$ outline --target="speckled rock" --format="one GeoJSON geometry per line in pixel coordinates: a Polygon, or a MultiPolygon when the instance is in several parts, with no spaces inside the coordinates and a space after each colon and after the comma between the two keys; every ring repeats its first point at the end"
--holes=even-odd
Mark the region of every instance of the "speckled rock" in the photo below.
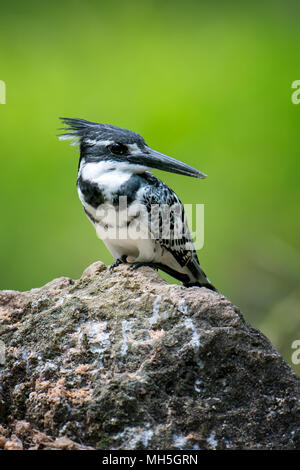
{"type": "Polygon", "coordinates": [[[263,335],[245,322],[239,310],[223,296],[203,288],[186,288],[165,283],[150,267],[133,272],[123,265],[112,271],[98,261],[86,269],[79,280],[64,278],[57,279],[40,288],[26,292],[0,291],[0,340],[5,348],[0,359],[0,448],[11,449],[199,449],[300,449],[300,380],[263,335]]]}

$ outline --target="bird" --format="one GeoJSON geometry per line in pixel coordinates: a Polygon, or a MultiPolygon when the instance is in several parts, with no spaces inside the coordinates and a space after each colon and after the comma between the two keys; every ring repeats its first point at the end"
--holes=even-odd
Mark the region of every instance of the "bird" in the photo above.
{"type": "Polygon", "coordinates": [[[181,282],[184,287],[205,287],[213,291],[217,291],[201,268],[188,225],[182,203],[174,191],[152,173],[149,169],[156,169],[196,178],[206,178],[205,174],[183,162],[154,150],[147,145],[143,137],[138,133],[109,124],[103,124],[76,118],[63,118],[59,118],[65,127],[58,129],[64,133],[58,135],[60,140],[73,140],[72,145],[79,145],[80,151],[77,179],[77,189],[84,211],[96,230],[97,235],[101,238],[114,259],[110,267],[112,270],[124,262],[133,270],[146,266],[165,272],[181,282]]]}

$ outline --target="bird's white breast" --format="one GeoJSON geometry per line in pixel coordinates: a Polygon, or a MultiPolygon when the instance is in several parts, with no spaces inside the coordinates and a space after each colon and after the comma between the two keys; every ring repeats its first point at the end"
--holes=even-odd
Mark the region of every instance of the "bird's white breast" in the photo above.
{"type": "Polygon", "coordinates": [[[89,163],[85,163],[81,168],[80,171],[82,179],[90,182],[95,183],[103,190],[104,194],[108,197],[113,193],[117,191],[121,185],[125,183],[130,177],[132,173],[124,168],[120,167],[120,168],[110,162],[93,162],[89,163]]]}
{"type": "Polygon", "coordinates": [[[93,217],[93,221],[97,234],[104,242],[116,260],[123,255],[127,255],[134,260],[142,260],[152,261],[154,254],[154,240],[149,237],[148,217],[146,211],[141,210],[140,199],[143,190],[142,188],[137,192],[135,201],[131,202],[130,206],[122,208],[118,205],[114,206],[113,196],[126,181],[135,173],[145,172],[146,168],[139,165],[135,165],[124,162],[101,162],[83,162],[80,167],[79,171],[80,175],[83,180],[97,185],[105,197],[105,201],[97,207],[92,207],[85,199],[84,195],[78,185],[78,193],[82,203],[89,214],[93,217]]]}

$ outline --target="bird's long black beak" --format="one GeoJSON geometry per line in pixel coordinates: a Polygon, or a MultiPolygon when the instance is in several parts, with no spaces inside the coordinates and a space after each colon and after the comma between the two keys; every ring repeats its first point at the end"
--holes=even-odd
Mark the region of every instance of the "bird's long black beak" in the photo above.
{"type": "Polygon", "coordinates": [[[164,171],[171,172],[183,175],[199,178],[204,178],[207,176],[198,170],[186,164],[152,149],[150,147],[146,146],[145,152],[139,155],[130,155],[130,161],[150,168],[157,169],[164,171]]]}

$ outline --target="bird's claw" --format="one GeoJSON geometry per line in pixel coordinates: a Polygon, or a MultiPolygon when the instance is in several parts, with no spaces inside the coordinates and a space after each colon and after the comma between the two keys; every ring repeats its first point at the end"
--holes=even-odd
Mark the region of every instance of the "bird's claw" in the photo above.
{"type": "Polygon", "coordinates": [[[114,261],[109,267],[109,268],[112,272],[113,269],[126,262],[126,258],[125,260],[123,256],[122,258],[119,258],[114,261]]]}
{"type": "Polygon", "coordinates": [[[139,268],[144,266],[151,267],[153,269],[157,270],[155,263],[149,262],[135,262],[131,264],[128,269],[131,270],[135,270],[139,269],[139,268]]]}

